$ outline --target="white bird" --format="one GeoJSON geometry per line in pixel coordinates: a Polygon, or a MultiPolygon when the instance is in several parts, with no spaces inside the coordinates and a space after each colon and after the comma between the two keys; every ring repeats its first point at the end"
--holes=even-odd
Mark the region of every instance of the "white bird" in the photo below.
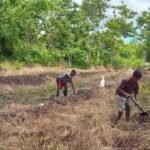
{"type": "Polygon", "coordinates": [[[39,103],[38,106],[40,107],[44,106],[44,103],[39,103]]]}
{"type": "Polygon", "coordinates": [[[99,87],[104,88],[105,86],[105,80],[103,75],[102,78],[100,82],[99,87]]]}

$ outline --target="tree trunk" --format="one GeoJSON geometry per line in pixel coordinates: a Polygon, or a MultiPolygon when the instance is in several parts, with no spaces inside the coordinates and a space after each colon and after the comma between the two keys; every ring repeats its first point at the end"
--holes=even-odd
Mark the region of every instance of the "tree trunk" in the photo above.
{"type": "Polygon", "coordinates": [[[147,54],[145,49],[144,53],[144,57],[143,62],[145,65],[147,58],[147,54]]]}
{"type": "MultiPolygon", "coordinates": [[[[92,46],[90,46],[89,51],[87,57],[88,55],[87,59],[87,63],[86,67],[89,67],[91,55],[92,49],[91,48],[92,46]]],[[[91,45],[93,44],[93,34],[90,42],[91,45]]]]}
{"type": "Polygon", "coordinates": [[[99,42],[99,48],[97,52],[96,65],[97,67],[98,65],[98,64],[100,53],[101,46],[101,42],[99,42]]]}

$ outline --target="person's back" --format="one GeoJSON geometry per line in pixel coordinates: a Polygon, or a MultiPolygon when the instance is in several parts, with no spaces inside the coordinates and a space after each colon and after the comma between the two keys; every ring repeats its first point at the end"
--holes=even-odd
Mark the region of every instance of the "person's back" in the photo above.
{"type": "Polygon", "coordinates": [[[61,80],[65,83],[71,82],[70,81],[70,76],[66,73],[62,73],[64,74],[59,75],[57,78],[61,80]]]}

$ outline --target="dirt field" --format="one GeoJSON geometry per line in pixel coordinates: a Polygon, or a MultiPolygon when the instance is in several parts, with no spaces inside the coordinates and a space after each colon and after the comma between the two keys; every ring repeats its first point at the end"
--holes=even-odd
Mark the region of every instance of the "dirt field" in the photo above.
{"type": "MultiPolygon", "coordinates": [[[[132,74],[132,70],[122,70],[117,72],[113,70],[100,69],[98,70],[84,71],[78,70],[78,75],[75,77],[74,82],[76,90],[76,94],[72,94],[72,90],[70,88],[68,97],[61,96],[57,98],[54,96],[56,91],[55,77],[61,72],[59,71],[46,71],[38,73],[31,73],[13,74],[15,75],[4,74],[0,76],[0,107],[1,105],[0,114],[0,150],[118,150],[150,150],[150,122],[140,123],[138,121],[138,116],[139,110],[133,105],[131,121],[127,123],[125,122],[125,118],[123,117],[119,124],[113,128],[111,126],[116,116],[116,106],[114,94],[115,89],[118,84],[124,77],[132,74]],[[99,83],[103,74],[105,76],[106,84],[106,88],[99,88],[99,83]]],[[[141,89],[139,95],[139,103],[145,110],[150,109],[150,72],[145,70],[143,78],[140,82],[141,89]]]]}

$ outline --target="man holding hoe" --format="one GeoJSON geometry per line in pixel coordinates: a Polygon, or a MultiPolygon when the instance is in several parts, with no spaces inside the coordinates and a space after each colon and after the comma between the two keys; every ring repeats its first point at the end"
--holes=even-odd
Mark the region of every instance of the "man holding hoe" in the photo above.
{"type": "Polygon", "coordinates": [[[119,120],[120,120],[122,116],[124,111],[125,111],[126,119],[126,121],[129,121],[130,119],[130,109],[129,100],[130,102],[129,98],[133,98],[137,101],[136,97],[138,93],[139,89],[139,85],[138,82],[142,77],[142,72],[140,70],[136,70],[132,73],[134,74],[128,79],[123,79],[120,84],[117,88],[115,94],[116,92],[116,96],[118,111],[118,116],[116,121],[115,124],[117,124],[119,120]]]}

